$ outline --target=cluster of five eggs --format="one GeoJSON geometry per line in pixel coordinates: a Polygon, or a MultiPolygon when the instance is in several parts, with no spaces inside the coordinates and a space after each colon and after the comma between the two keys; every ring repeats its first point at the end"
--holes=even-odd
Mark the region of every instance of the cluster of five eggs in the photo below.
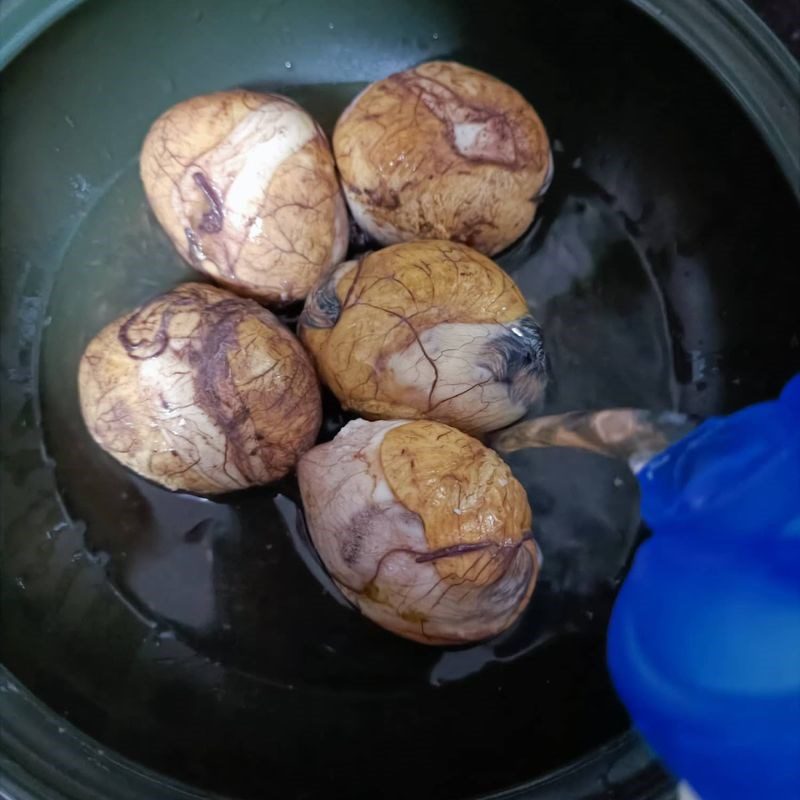
{"type": "Polygon", "coordinates": [[[122,464],[170,489],[211,494],[267,483],[297,469],[309,531],[320,556],[337,584],[364,614],[394,632],[427,643],[473,642],[511,625],[531,596],[540,560],[531,532],[531,512],[524,491],[499,456],[473,438],[519,419],[542,393],[547,376],[541,332],[513,280],[488,257],[507,247],[529,226],[553,171],[548,141],[540,118],[517,91],[487,74],[450,62],[432,62],[371,84],[345,110],[334,129],[333,154],[323,131],[305,111],[287,98],[238,90],[193,98],[168,110],[153,124],[141,152],[141,175],[151,209],[183,258],[218,284],[186,283],[109,324],[88,344],[78,378],[83,415],[94,439],[122,464]],[[313,447],[322,420],[318,376],[346,408],[365,418],[348,424],[333,441],[313,447]],[[347,206],[359,227],[384,248],[345,262],[349,233],[347,206]],[[297,339],[263,304],[279,306],[305,298],[297,339]]]}

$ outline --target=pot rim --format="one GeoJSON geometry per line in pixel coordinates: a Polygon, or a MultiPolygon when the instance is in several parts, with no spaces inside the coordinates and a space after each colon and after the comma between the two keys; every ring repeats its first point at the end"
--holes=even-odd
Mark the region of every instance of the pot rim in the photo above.
{"type": "MultiPolygon", "coordinates": [[[[0,717],[5,722],[0,728],[0,768],[3,774],[0,796],[3,800],[133,800],[157,797],[161,800],[234,800],[229,797],[197,789],[149,769],[103,746],[54,712],[37,698],[0,664],[0,717]]],[[[657,765],[645,743],[632,729],[586,756],[534,781],[487,796],[484,800],[561,800],[565,797],[589,800],[594,797],[598,786],[608,781],[609,765],[613,765],[613,781],[624,787],[629,780],[646,793],[636,795],[637,800],[665,800],[674,784],[657,765]]]]}
{"type": "Polygon", "coordinates": [[[668,30],[711,70],[733,96],[752,121],[776,159],[796,198],[800,201],[800,68],[795,58],[761,18],[742,0],[628,0],[668,30]]]}
{"type": "MultiPolygon", "coordinates": [[[[778,162],[796,197],[800,203],[800,82],[797,62],[780,40],[744,0],[625,0],[651,17],[678,39],[719,78],[753,122],[778,162]]],[[[68,12],[82,4],[86,0],[10,0],[0,6],[0,28],[5,34],[0,46],[0,71],[4,68],[31,43],[68,12]]]]}

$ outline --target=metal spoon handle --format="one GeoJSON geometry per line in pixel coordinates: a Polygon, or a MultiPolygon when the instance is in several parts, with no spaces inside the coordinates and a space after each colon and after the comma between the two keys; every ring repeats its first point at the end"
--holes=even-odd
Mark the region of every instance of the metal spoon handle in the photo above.
{"type": "Polygon", "coordinates": [[[633,472],[637,473],[648,460],[694,429],[700,420],[675,412],[654,412],[642,409],[621,408],[596,411],[576,411],[523,421],[493,435],[490,439],[490,445],[499,452],[510,453],[521,449],[558,446],[582,449],[625,460],[633,472]]]}

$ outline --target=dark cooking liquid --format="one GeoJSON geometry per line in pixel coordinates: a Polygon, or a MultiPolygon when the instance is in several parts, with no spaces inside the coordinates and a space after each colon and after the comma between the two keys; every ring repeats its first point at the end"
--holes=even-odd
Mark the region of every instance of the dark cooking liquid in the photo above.
{"type": "MultiPolygon", "coordinates": [[[[316,559],[304,532],[295,479],[214,499],[171,493],[130,474],[92,443],[80,418],[76,386],[77,365],[85,344],[103,325],[134,305],[196,274],[181,262],[148,212],[134,162],[112,182],[88,211],[69,248],[52,292],[42,363],[43,412],[49,453],[54,460],[66,507],[84,534],[86,552],[65,550],[65,557],[104,572],[125,602],[129,616],[96,659],[97,680],[107,685],[108,740],[152,765],[204,784],[253,795],[257,772],[287,770],[298,747],[314,752],[320,775],[356,772],[390,757],[397,765],[399,797],[407,790],[404,764],[435,770],[437,745],[445,736],[457,753],[480,756],[486,737],[502,735],[520,749],[519,768],[503,767],[508,783],[557,766],[625,729],[626,720],[604,673],[604,635],[611,602],[639,531],[636,485],[622,464],[589,454],[558,449],[515,453],[507,460],[528,490],[545,565],[530,607],[515,628],[489,642],[462,648],[429,648],[394,637],[362,618],[344,602],[316,559]]],[[[670,348],[662,301],[636,240],[635,224],[624,218],[556,143],[556,178],[532,230],[498,260],[518,282],[544,328],[553,376],[543,413],[622,406],[662,409],[674,406],[670,348]]],[[[358,85],[294,89],[291,94],[328,126],[358,85]]],[[[331,437],[344,420],[335,403],[328,398],[324,437],[331,437]]]]}

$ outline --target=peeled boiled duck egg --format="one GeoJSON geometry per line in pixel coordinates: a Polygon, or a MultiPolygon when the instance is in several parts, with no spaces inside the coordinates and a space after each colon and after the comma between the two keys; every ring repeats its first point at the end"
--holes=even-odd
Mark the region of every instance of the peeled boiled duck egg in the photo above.
{"type": "Polygon", "coordinates": [[[321,424],[321,398],[313,365],[298,340],[268,311],[256,303],[207,284],[188,283],[158,297],[109,324],[89,342],[79,365],[79,388],[82,413],[90,434],[105,451],[133,471],[170,489],[206,494],[230,491],[270,482],[292,470],[300,454],[313,445],[321,424]]]}
{"type": "Polygon", "coordinates": [[[290,99],[277,95],[235,90],[194,97],[171,107],[156,120],[145,138],[140,159],[140,171],[145,191],[154,214],[182,256],[197,269],[232,290],[270,303],[283,304],[304,298],[321,273],[344,257],[348,240],[348,219],[327,137],[311,116],[290,99]]]}
{"type": "Polygon", "coordinates": [[[428,644],[456,644],[487,638],[508,628],[525,608],[531,596],[540,565],[540,555],[531,533],[531,510],[523,487],[496,453],[460,431],[433,421],[355,421],[348,424],[332,441],[313,448],[300,458],[298,473],[308,531],[323,563],[342,592],[366,617],[396,634],[428,644]]]}
{"type": "Polygon", "coordinates": [[[393,75],[369,85],[342,114],[334,130],[333,147],[347,200],[356,222],[382,244],[421,239],[450,239],[467,244],[490,256],[514,242],[529,226],[552,175],[552,159],[547,134],[540,118],[523,96],[507,84],[483,72],[454,62],[433,61],[393,75]]]}
{"type": "Polygon", "coordinates": [[[391,246],[337,266],[310,294],[300,320],[300,337],[313,355],[322,378],[344,406],[368,418],[435,419],[474,434],[498,429],[520,418],[541,397],[548,377],[541,330],[531,315],[524,297],[512,280],[496,263],[465,245],[444,241],[423,241],[391,246]]]}

